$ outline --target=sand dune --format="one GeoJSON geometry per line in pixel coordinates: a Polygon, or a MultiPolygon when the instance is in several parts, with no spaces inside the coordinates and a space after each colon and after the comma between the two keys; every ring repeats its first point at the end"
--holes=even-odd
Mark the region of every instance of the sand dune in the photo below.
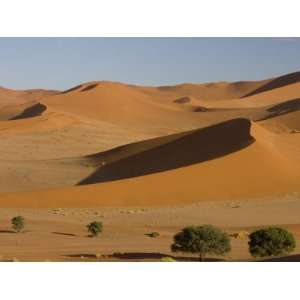
{"type": "Polygon", "coordinates": [[[247,97],[270,90],[275,89],[292,84],[300,82],[300,72],[295,72],[293,73],[292,73],[275,78],[273,80],[269,80],[268,82],[254,90],[242,97],[247,97]]]}
{"type": "Polygon", "coordinates": [[[264,121],[260,122],[261,125],[272,131],[279,133],[297,133],[297,131],[300,131],[300,111],[295,111],[297,112],[293,112],[282,115],[268,119],[264,121]]]}
{"type": "Polygon", "coordinates": [[[10,119],[13,120],[22,119],[35,117],[41,115],[45,110],[46,112],[47,107],[44,105],[40,103],[37,103],[33,105],[26,108],[25,108],[23,112],[17,115],[10,119]]]}
{"type": "Polygon", "coordinates": [[[261,197],[272,197],[299,191],[300,173],[297,167],[300,161],[300,122],[300,91],[299,72],[270,79],[229,83],[225,82],[154,87],[139,86],[107,81],[96,81],[84,83],[62,92],[39,90],[17,91],[0,88],[0,167],[0,206],[46,207],[57,206],[90,206],[163,205],[180,204],[211,200],[247,199],[261,197]]]}
{"type": "Polygon", "coordinates": [[[76,187],[20,193],[1,194],[0,201],[1,206],[8,206],[41,207],[54,207],[58,205],[62,207],[111,206],[126,206],[165,205],[190,203],[208,200],[221,200],[246,199],[258,197],[269,197],[298,191],[299,183],[299,173],[296,162],[274,146],[274,140],[280,145],[283,141],[274,139],[274,135],[258,125],[254,124],[251,133],[257,140],[249,146],[236,152],[211,160],[171,170],[138,177],[97,184],[93,184],[76,187]]]}
{"type": "Polygon", "coordinates": [[[126,178],[131,178],[148,174],[171,170],[217,158],[241,149],[254,141],[250,134],[250,122],[245,119],[236,119],[202,129],[183,133],[138,143],[119,148],[112,150],[112,155],[110,151],[101,157],[97,156],[97,161],[100,157],[100,167],[91,175],[79,183],[86,184],[116,180],[126,178]],[[115,159],[112,161],[106,160],[105,157],[114,156],[118,152],[119,159],[115,159]]]}
{"type": "Polygon", "coordinates": [[[264,80],[260,81],[244,81],[231,83],[227,82],[222,82],[202,84],[184,84],[172,86],[166,86],[158,87],[159,92],[163,95],[174,94],[182,96],[189,96],[198,98],[202,100],[224,100],[236,98],[240,98],[246,95],[264,85],[268,83],[271,80],[264,80]]]}
{"type": "Polygon", "coordinates": [[[24,90],[14,90],[1,87],[0,88],[0,107],[6,105],[19,104],[27,102],[37,101],[48,95],[53,95],[57,93],[59,91],[49,90],[38,89],[24,90]]]}

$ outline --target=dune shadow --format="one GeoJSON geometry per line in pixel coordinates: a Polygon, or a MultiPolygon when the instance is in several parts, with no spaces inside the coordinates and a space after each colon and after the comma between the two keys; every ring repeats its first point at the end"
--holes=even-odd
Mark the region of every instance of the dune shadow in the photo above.
{"type": "Polygon", "coordinates": [[[267,112],[270,114],[265,117],[258,120],[260,121],[265,120],[275,117],[293,112],[300,110],[300,98],[296,98],[296,99],[289,100],[275,105],[271,107],[267,108],[267,112]]]}
{"type": "Polygon", "coordinates": [[[83,86],[82,85],[78,85],[76,86],[71,88],[67,90],[60,92],[60,94],[65,94],[79,89],[83,86]]]}
{"type": "Polygon", "coordinates": [[[203,106],[198,106],[192,110],[194,111],[192,112],[205,112],[218,111],[215,109],[210,109],[203,106]]]}
{"type": "Polygon", "coordinates": [[[34,104],[34,105],[27,108],[21,113],[17,115],[10,119],[10,120],[14,120],[30,118],[38,116],[42,114],[47,108],[48,107],[40,103],[36,103],[38,104],[34,104]]]}
{"type": "Polygon", "coordinates": [[[187,97],[176,98],[178,99],[173,100],[173,102],[179,104],[183,104],[191,102],[191,101],[190,97],[185,96],[187,97]]]}
{"type": "Polygon", "coordinates": [[[289,74],[278,77],[271,81],[258,88],[251,92],[241,97],[242,98],[248,97],[256,94],[264,92],[270,90],[278,88],[291,84],[296,83],[300,81],[300,72],[295,72],[290,74],[289,74]]]}
{"type": "Polygon", "coordinates": [[[0,230],[0,234],[3,233],[11,233],[15,234],[16,232],[12,230],[0,230]]]}
{"type": "Polygon", "coordinates": [[[57,232],[52,232],[52,234],[60,235],[69,236],[76,236],[76,235],[71,233],[57,232]]]}
{"type": "MultiPolygon", "coordinates": [[[[239,150],[253,143],[255,140],[250,134],[250,128],[251,124],[248,119],[234,119],[222,123],[205,128],[159,138],[148,141],[140,142],[130,145],[124,146],[122,151],[127,152],[132,151],[131,147],[135,149],[134,154],[125,157],[107,164],[103,164],[98,167],[94,173],[77,184],[82,185],[110,181],[140,176],[174,169],[214,159],[239,150]],[[142,149],[137,152],[136,149],[142,149]]],[[[112,149],[110,153],[115,153],[116,149],[112,149]]]]}
{"type": "Polygon", "coordinates": [[[91,90],[95,88],[95,86],[96,88],[98,84],[93,84],[89,85],[81,90],[81,92],[83,92],[91,90]]]}

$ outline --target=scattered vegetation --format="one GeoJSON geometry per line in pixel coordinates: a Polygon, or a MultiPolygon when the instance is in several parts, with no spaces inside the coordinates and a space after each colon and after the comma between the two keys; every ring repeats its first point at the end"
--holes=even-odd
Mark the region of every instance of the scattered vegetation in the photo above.
{"type": "Polygon", "coordinates": [[[101,222],[96,221],[92,222],[87,225],[87,229],[89,233],[93,236],[97,236],[102,232],[103,228],[102,222],[101,222]]]}
{"type": "Polygon", "coordinates": [[[152,233],[147,233],[146,235],[152,238],[156,238],[160,236],[159,232],[150,232],[152,233]]]}
{"type": "Polygon", "coordinates": [[[291,252],[295,249],[296,243],[293,235],[285,229],[277,227],[270,227],[268,228],[262,229],[252,232],[249,236],[249,241],[248,243],[249,247],[249,251],[253,257],[257,257],[276,256],[283,255],[287,254],[291,252]]]}
{"type": "Polygon", "coordinates": [[[12,227],[16,232],[20,232],[24,227],[25,225],[25,221],[24,217],[20,216],[13,217],[11,221],[12,227]]]}
{"type": "Polygon", "coordinates": [[[198,253],[200,261],[204,260],[207,254],[223,255],[231,250],[230,239],[228,235],[220,229],[215,227],[211,225],[205,225],[201,226],[193,226],[184,228],[181,232],[177,233],[174,237],[174,242],[171,246],[171,250],[174,252],[179,252],[198,253]]]}

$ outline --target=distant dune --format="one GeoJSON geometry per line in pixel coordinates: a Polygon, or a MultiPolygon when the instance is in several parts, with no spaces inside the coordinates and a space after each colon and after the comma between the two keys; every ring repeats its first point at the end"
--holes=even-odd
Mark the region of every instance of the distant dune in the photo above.
{"type": "Polygon", "coordinates": [[[244,97],[252,96],[253,95],[264,92],[270,90],[276,89],[281,87],[286,86],[291,84],[300,82],[300,72],[296,72],[289,74],[285,75],[275,78],[272,80],[270,80],[256,89],[245,95],[244,97]]]}
{"type": "Polygon", "coordinates": [[[259,81],[224,82],[153,87],[139,86],[107,81],[95,81],[81,84],[62,92],[42,90],[16,91],[0,87],[0,173],[0,206],[45,207],[121,206],[134,205],[163,205],[180,204],[211,200],[251,199],[263,197],[275,197],[300,191],[300,172],[298,167],[300,159],[300,72],[296,72],[278,77],[259,81]]]}

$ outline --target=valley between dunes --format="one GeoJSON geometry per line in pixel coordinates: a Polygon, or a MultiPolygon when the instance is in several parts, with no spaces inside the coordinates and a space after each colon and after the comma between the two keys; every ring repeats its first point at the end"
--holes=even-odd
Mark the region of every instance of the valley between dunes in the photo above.
{"type": "MultiPolygon", "coordinates": [[[[272,224],[284,224],[298,231],[296,214],[300,201],[300,72],[289,74],[260,81],[224,82],[153,87],[139,86],[107,81],[98,81],[83,83],[66,91],[38,90],[16,91],[0,87],[0,206],[7,214],[24,213],[34,225],[45,215],[44,227],[57,224],[56,215],[52,220],[51,208],[65,209],[66,221],[58,220],[69,228],[73,221],[78,224],[95,213],[97,219],[97,210],[108,210],[110,231],[114,226],[123,232],[125,244],[133,251],[129,236],[130,219],[143,231],[149,222],[168,235],[181,225],[189,225],[197,220],[196,211],[202,218],[199,223],[218,223],[225,228],[245,228],[272,224]],[[136,212],[144,209],[156,212],[145,219],[139,214],[130,214],[124,219],[125,228],[116,217],[120,210],[134,208],[136,212]],[[246,203],[240,216],[237,209],[228,219],[223,214],[223,203],[246,203]],[[268,217],[268,211],[276,208],[281,215],[276,220],[275,211],[268,217]],[[83,213],[82,218],[78,211],[91,208],[91,215],[83,213]],[[297,208],[290,216],[289,211],[293,205],[297,208]],[[72,221],[73,209],[79,215],[72,221]],[[266,216],[265,221],[258,213],[263,211],[266,216]],[[266,206],[260,212],[261,203],[266,206]],[[205,214],[199,207],[205,208],[205,214]]],[[[43,256],[23,255],[16,253],[7,230],[0,241],[8,256],[16,255],[26,260],[51,258],[59,260],[63,252],[47,253],[43,256]]],[[[242,250],[233,259],[249,259],[242,250]]],[[[59,245],[61,236],[53,235],[53,246],[59,245]]],[[[74,247],[79,251],[86,251],[76,242],[70,249],[74,247]]],[[[37,241],[33,236],[27,250],[37,241]]]]}

